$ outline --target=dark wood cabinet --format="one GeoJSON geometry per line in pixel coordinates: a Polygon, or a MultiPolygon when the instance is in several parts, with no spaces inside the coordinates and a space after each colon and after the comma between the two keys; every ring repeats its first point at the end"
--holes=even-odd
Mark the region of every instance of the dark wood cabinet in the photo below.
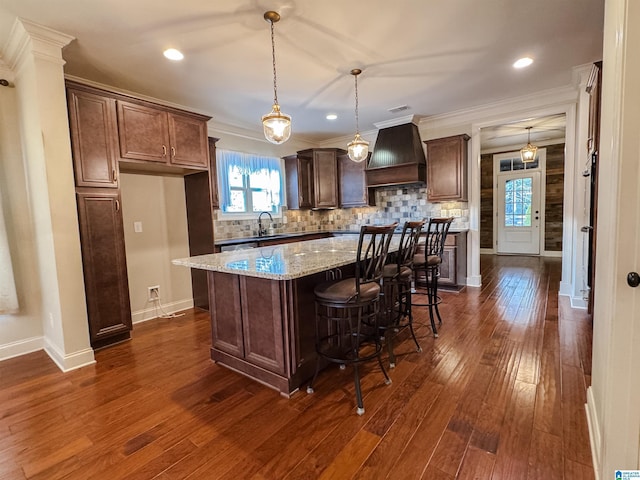
{"type": "MultiPolygon", "coordinates": [[[[284,328],[283,305],[279,282],[266,279],[215,272],[209,272],[211,315],[217,320],[212,323],[212,357],[215,361],[224,359],[232,367],[244,371],[250,365],[282,376],[286,369],[284,350],[284,328]]],[[[265,381],[271,376],[267,375],[265,381]]]]}
{"type": "Polygon", "coordinates": [[[426,141],[427,151],[427,200],[432,202],[451,201],[467,201],[467,177],[468,141],[470,137],[465,134],[426,141]]]}
{"type": "Polygon", "coordinates": [[[129,338],[132,326],[124,238],[123,224],[119,193],[113,190],[101,189],[78,189],[77,196],[85,286],[91,345],[95,348],[117,341],[129,338]]]}
{"type": "MultiPolygon", "coordinates": [[[[466,284],[467,258],[467,232],[452,232],[447,235],[443,252],[442,263],[440,267],[440,277],[438,282],[438,286],[447,289],[461,290],[466,284]]],[[[417,253],[424,254],[424,238],[418,246],[417,253]]],[[[425,283],[424,274],[420,273],[417,278],[418,285],[425,283]]]]}
{"type": "Polygon", "coordinates": [[[374,192],[370,192],[367,186],[366,173],[366,167],[369,160],[358,163],[352,161],[347,154],[342,154],[338,156],[339,198],[339,206],[342,208],[359,207],[371,205],[375,205],[375,196],[374,192]]]}
{"type": "Polygon", "coordinates": [[[314,208],[322,209],[329,208],[337,208],[339,204],[338,193],[338,177],[337,154],[336,149],[314,149],[312,152],[313,158],[314,204],[314,208]]]}
{"type": "MultiPolygon", "coordinates": [[[[203,199],[205,208],[190,208],[187,215],[191,254],[213,252],[213,224],[210,203],[213,204],[212,184],[209,179],[209,145],[206,123],[209,117],[147,102],[130,96],[85,85],[67,80],[66,86],[81,238],[81,243],[91,343],[95,349],[130,337],[131,319],[119,186],[119,162],[125,163],[134,171],[185,175],[192,177],[184,181],[193,187],[186,193],[188,202],[192,207],[203,199]]],[[[208,294],[205,274],[201,271],[194,282],[194,304],[208,308],[208,294]]],[[[215,154],[215,138],[212,146],[215,154]]]]}
{"type": "Polygon", "coordinates": [[[166,111],[158,107],[154,106],[118,100],[117,105],[119,138],[120,142],[120,158],[128,160],[136,160],[161,163],[196,168],[207,169],[209,160],[206,121],[195,116],[166,111]]]}
{"type": "Polygon", "coordinates": [[[67,96],[75,177],[76,185],[80,187],[97,187],[118,188],[118,145],[116,113],[116,103],[114,99],[78,87],[67,89],[67,96]]]}
{"type": "Polygon", "coordinates": [[[297,155],[292,155],[284,157],[285,167],[285,173],[287,204],[288,208],[292,210],[299,209],[307,209],[312,208],[313,190],[313,163],[311,157],[300,157],[297,155]]]}
{"type": "Polygon", "coordinates": [[[338,155],[344,154],[345,150],[331,148],[301,150],[295,155],[284,157],[288,205],[288,209],[302,209],[306,208],[323,209],[337,208],[339,204],[338,185],[338,155]]]}

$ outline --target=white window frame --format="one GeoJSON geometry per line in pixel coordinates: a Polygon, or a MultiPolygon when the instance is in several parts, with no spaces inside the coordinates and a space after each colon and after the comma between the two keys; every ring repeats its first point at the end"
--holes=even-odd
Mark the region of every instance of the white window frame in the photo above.
{"type": "MultiPolygon", "coordinates": [[[[255,212],[251,211],[245,212],[225,212],[221,204],[218,213],[218,220],[254,220],[262,212],[255,212]]],[[[282,159],[278,159],[281,179],[281,191],[280,193],[281,205],[277,206],[275,211],[268,211],[274,219],[283,217],[282,205],[286,205],[285,191],[284,186],[284,176],[285,174],[284,163],[282,159]]],[[[243,188],[245,199],[245,204],[248,209],[252,209],[252,201],[250,193],[252,190],[248,183],[249,178],[246,173],[243,177],[243,188]]],[[[222,182],[223,175],[226,176],[228,172],[223,172],[220,161],[216,162],[218,185],[218,191],[221,192],[225,182],[222,182]]],[[[255,155],[247,152],[236,152],[248,155],[255,155]]],[[[234,190],[239,190],[239,187],[233,187],[234,190]]]]}

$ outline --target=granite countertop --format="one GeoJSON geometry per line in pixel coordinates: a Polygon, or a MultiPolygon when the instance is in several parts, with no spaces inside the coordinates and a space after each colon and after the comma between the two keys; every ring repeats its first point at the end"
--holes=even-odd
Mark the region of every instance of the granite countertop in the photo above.
{"type": "MultiPolygon", "coordinates": [[[[172,264],[193,268],[277,280],[289,280],[298,278],[350,264],[355,261],[359,236],[350,234],[327,238],[249,249],[223,252],[173,260],[172,264]]],[[[400,236],[394,235],[389,251],[397,250],[400,236]]]]}

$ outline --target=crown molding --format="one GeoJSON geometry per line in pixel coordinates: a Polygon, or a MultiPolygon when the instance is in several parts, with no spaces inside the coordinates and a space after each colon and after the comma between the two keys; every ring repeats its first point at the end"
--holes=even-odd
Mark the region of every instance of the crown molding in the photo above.
{"type": "Polygon", "coordinates": [[[392,119],[375,123],[374,124],[378,129],[387,128],[404,124],[411,123],[418,125],[421,120],[422,116],[413,114],[412,114],[392,119]]]}
{"type": "Polygon", "coordinates": [[[495,102],[463,110],[423,118],[418,125],[422,129],[431,129],[464,126],[502,118],[507,114],[512,115],[522,112],[525,116],[529,112],[547,107],[570,104],[576,104],[579,93],[577,87],[572,85],[560,87],[522,96],[495,102]]]}
{"type": "Polygon", "coordinates": [[[62,57],[62,49],[76,38],[63,33],[27,20],[18,17],[14,22],[8,39],[3,49],[5,63],[13,70],[17,69],[22,61],[23,61],[28,50],[36,57],[50,62],[62,65],[65,63],[62,57]]]}

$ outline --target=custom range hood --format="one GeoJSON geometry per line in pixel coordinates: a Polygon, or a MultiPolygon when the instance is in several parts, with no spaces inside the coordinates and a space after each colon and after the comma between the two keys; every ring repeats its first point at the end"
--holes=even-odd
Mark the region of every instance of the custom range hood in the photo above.
{"type": "Polygon", "coordinates": [[[420,183],[426,183],[426,161],[422,143],[418,131],[418,127],[413,123],[408,123],[379,129],[373,153],[366,169],[367,186],[372,187],[420,183]]]}

